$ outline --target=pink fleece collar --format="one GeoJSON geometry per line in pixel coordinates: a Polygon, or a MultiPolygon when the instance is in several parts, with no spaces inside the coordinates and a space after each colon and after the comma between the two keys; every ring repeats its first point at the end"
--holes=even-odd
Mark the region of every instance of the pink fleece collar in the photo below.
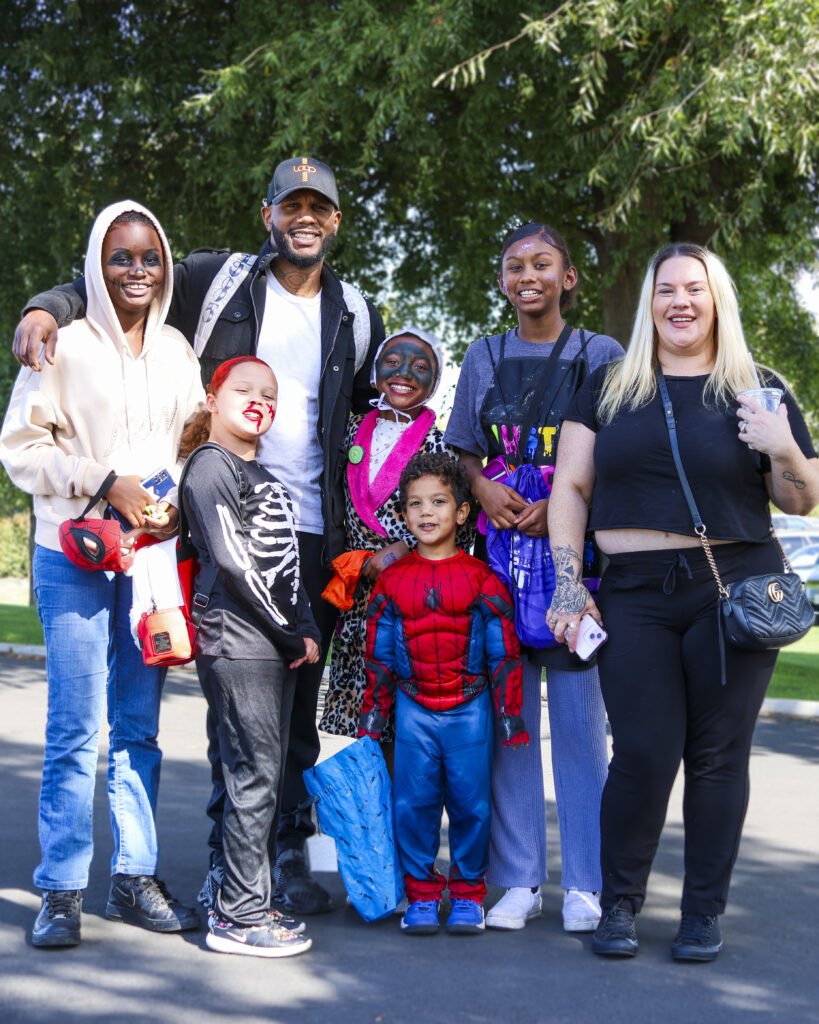
{"type": "Polygon", "coordinates": [[[353,504],[362,521],[371,529],[381,536],[387,537],[387,533],[374,514],[397,488],[401,473],[410,459],[420,448],[435,418],[435,412],[425,407],[413,422],[403,431],[378,472],[371,487],[369,483],[369,467],[372,437],[379,414],[377,409],[365,416],[355,436],[354,443],[363,449],[365,457],[358,463],[347,462],[347,479],[353,504]]]}

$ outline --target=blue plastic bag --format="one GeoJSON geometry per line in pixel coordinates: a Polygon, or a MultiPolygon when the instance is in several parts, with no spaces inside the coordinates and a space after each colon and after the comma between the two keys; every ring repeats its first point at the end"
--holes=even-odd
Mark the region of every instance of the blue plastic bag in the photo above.
{"type": "MultiPolygon", "coordinates": [[[[555,573],[548,539],[531,537],[515,529],[498,530],[489,522],[486,540],[489,565],[506,584],[513,598],[515,609],[515,628],[521,643],[534,648],[550,648],[558,646],[553,634],[546,624],[546,612],[550,606],[555,587],[555,573]]],[[[503,482],[531,502],[547,498],[549,492],[540,469],[528,463],[522,463],[503,482]]]]}
{"type": "Polygon", "coordinates": [[[392,914],[403,896],[403,878],[395,851],[391,782],[379,743],[369,737],[362,738],[303,773],[307,791],[313,797],[322,831],[335,839],[340,872],[352,904],[365,920],[374,921],[392,914]]]}

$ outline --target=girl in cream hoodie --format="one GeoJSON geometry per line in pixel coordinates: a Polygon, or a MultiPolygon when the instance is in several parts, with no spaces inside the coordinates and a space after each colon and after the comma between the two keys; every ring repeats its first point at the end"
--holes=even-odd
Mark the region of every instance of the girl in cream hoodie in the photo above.
{"type": "Polygon", "coordinates": [[[45,755],[39,810],[40,862],[33,879],[44,895],[31,940],[35,946],[74,945],[80,941],[80,910],[92,855],[92,807],[100,722],[107,702],[109,734],[108,792],[114,840],[111,887],[105,916],[159,931],[179,931],[199,925],[195,912],[179,904],[156,877],[158,852],[155,811],[161,755],[156,738],[164,670],[145,666],[130,634],[131,579],[123,573],[85,571],[69,561],[60,548],[58,529],[63,520],[78,516],[112,471],[118,474],[91,516],[101,516],[108,502],[140,532],[163,532],[144,512],[153,498],[139,481],[161,468],[176,473],[179,440],[185,423],[204,406],[197,360],[182,334],[164,323],[172,295],[172,260],[166,237],[150,212],[131,200],[110,205],[97,217],[89,239],[85,267],[88,300],[86,317],[62,329],[54,365],[44,363],[42,373],[20,370],[0,436],[0,458],[15,485],[32,494],[36,524],[33,581],[47,649],[48,705],[45,755]]]}

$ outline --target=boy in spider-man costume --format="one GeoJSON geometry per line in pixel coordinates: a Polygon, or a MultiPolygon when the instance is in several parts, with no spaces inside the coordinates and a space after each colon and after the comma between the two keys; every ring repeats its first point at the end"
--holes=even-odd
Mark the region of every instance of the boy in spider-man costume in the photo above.
{"type": "Polygon", "coordinates": [[[414,456],[400,478],[399,491],[403,513],[418,549],[382,571],[369,606],[366,645],[367,686],[358,735],[380,736],[396,699],[396,735],[394,780],[395,830],[409,904],[400,927],[411,935],[438,931],[438,905],[447,881],[435,868],[442,809],[448,809],[451,867],[448,883],[452,906],[446,930],[457,933],[479,933],[484,930],[484,899],[490,823],[490,781],[493,745],[492,704],[506,746],[530,742],[521,717],[521,668],[511,600],[507,589],[486,565],[456,547],[455,532],[469,515],[469,487],[460,465],[440,453],[414,456]]]}

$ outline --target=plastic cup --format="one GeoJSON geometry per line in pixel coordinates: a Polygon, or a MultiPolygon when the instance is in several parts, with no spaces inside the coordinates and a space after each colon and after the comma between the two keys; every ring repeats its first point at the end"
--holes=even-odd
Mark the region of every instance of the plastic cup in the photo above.
{"type": "MultiPolygon", "coordinates": [[[[767,411],[772,412],[776,412],[781,402],[783,394],[783,390],[779,388],[767,388],[762,388],[750,389],[740,392],[737,397],[743,396],[750,399],[767,411]]],[[[741,431],[745,429],[745,422],[743,419],[740,429],[741,431]]],[[[748,449],[755,450],[753,445],[748,444],[748,449]]]]}

